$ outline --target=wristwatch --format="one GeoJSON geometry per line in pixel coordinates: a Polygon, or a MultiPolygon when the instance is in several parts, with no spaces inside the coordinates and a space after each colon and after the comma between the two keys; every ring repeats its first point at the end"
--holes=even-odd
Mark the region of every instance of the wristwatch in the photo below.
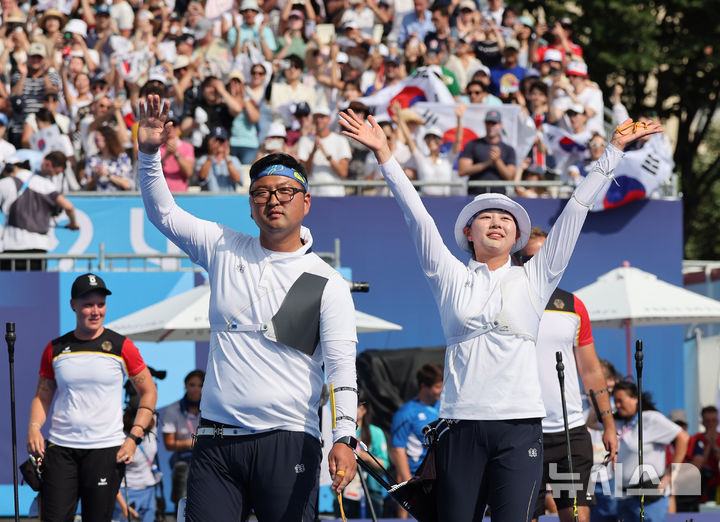
{"type": "Polygon", "coordinates": [[[135,442],[136,446],[139,446],[142,442],[142,438],[133,434],[129,432],[128,433],[128,438],[129,438],[135,442]]]}
{"type": "Polygon", "coordinates": [[[356,450],[356,449],[358,445],[358,441],[355,437],[349,436],[343,436],[336,440],[335,443],[342,443],[348,445],[351,449],[356,450]]]}

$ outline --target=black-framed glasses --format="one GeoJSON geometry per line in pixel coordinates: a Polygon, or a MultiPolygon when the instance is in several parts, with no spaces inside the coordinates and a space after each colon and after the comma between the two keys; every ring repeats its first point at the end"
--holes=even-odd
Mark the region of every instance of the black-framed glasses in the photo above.
{"type": "Polygon", "coordinates": [[[267,203],[271,198],[273,194],[280,203],[287,203],[291,201],[297,193],[306,193],[304,189],[293,187],[280,187],[273,190],[261,188],[250,191],[250,195],[254,203],[258,204],[267,203]]]}
{"type": "Polygon", "coordinates": [[[467,94],[472,95],[482,95],[483,93],[483,91],[479,90],[472,90],[467,92],[469,93],[467,94]]]}

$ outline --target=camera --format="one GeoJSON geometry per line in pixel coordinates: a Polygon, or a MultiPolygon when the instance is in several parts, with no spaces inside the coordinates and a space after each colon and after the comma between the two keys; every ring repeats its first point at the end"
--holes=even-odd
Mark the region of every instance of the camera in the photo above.
{"type": "Polygon", "coordinates": [[[70,32],[65,32],[64,35],[64,39],[69,42],[70,41],[72,40],[73,36],[74,35],[70,32]]]}

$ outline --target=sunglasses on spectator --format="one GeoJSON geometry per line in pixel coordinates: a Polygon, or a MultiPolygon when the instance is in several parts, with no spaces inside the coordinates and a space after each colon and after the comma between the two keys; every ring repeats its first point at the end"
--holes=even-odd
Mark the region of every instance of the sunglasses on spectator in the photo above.
{"type": "Polygon", "coordinates": [[[592,142],[587,145],[591,148],[605,147],[607,143],[603,142],[592,142]]]}
{"type": "Polygon", "coordinates": [[[251,75],[256,76],[262,76],[266,75],[266,71],[264,70],[253,70],[252,72],[251,70],[251,75]]]}
{"type": "Polygon", "coordinates": [[[470,90],[469,92],[468,90],[468,95],[479,95],[483,94],[483,91],[481,90],[470,90]]]}

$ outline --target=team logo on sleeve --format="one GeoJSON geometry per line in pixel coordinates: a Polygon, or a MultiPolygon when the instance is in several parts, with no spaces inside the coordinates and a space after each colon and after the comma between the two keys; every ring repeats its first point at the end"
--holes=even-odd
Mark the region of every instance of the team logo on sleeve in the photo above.
{"type": "Polygon", "coordinates": [[[553,304],[556,308],[561,310],[565,308],[565,304],[563,300],[558,298],[553,301],[553,304]]]}
{"type": "Polygon", "coordinates": [[[101,345],[101,349],[106,352],[110,352],[112,350],[113,346],[111,342],[109,341],[104,341],[101,345]]]}

